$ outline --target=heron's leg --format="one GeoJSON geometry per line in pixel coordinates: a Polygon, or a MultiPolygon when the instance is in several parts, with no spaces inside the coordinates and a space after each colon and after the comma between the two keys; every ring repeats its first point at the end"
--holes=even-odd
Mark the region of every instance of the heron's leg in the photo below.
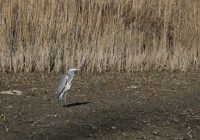
{"type": "Polygon", "coordinates": [[[64,102],[64,106],[66,106],[66,95],[67,93],[65,91],[64,99],[65,97],[64,102]]]}

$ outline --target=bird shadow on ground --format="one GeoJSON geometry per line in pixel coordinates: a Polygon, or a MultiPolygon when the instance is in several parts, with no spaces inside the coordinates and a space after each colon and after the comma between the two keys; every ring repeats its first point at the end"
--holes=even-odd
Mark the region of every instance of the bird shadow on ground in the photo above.
{"type": "Polygon", "coordinates": [[[78,106],[83,105],[85,105],[93,102],[75,102],[77,103],[72,103],[65,105],[63,105],[64,109],[66,106],[66,108],[78,106]]]}

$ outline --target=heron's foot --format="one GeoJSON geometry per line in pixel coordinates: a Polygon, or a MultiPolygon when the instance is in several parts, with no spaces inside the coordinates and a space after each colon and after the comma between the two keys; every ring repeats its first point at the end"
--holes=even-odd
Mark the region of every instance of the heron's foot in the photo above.
{"type": "Polygon", "coordinates": [[[67,107],[67,102],[65,101],[63,101],[63,107],[67,107]]]}
{"type": "Polygon", "coordinates": [[[65,104],[63,104],[64,109],[66,107],[68,106],[65,104]]]}

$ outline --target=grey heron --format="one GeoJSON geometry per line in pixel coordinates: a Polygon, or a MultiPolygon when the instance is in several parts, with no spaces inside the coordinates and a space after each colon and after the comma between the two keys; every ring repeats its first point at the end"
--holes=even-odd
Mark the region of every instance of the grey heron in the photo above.
{"type": "Polygon", "coordinates": [[[58,82],[57,86],[57,90],[56,95],[57,93],[57,99],[63,101],[63,95],[65,99],[64,100],[64,107],[66,104],[66,99],[67,91],[70,89],[72,80],[74,75],[74,72],[78,70],[80,70],[75,68],[71,68],[67,70],[61,77],[58,82]]]}

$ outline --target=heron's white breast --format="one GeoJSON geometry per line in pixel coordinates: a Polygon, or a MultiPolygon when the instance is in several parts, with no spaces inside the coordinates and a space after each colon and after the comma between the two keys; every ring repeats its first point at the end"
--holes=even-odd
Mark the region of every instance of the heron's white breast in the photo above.
{"type": "Polygon", "coordinates": [[[65,89],[65,91],[69,90],[71,86],[71,84],[67,83],[65,89]]]}

